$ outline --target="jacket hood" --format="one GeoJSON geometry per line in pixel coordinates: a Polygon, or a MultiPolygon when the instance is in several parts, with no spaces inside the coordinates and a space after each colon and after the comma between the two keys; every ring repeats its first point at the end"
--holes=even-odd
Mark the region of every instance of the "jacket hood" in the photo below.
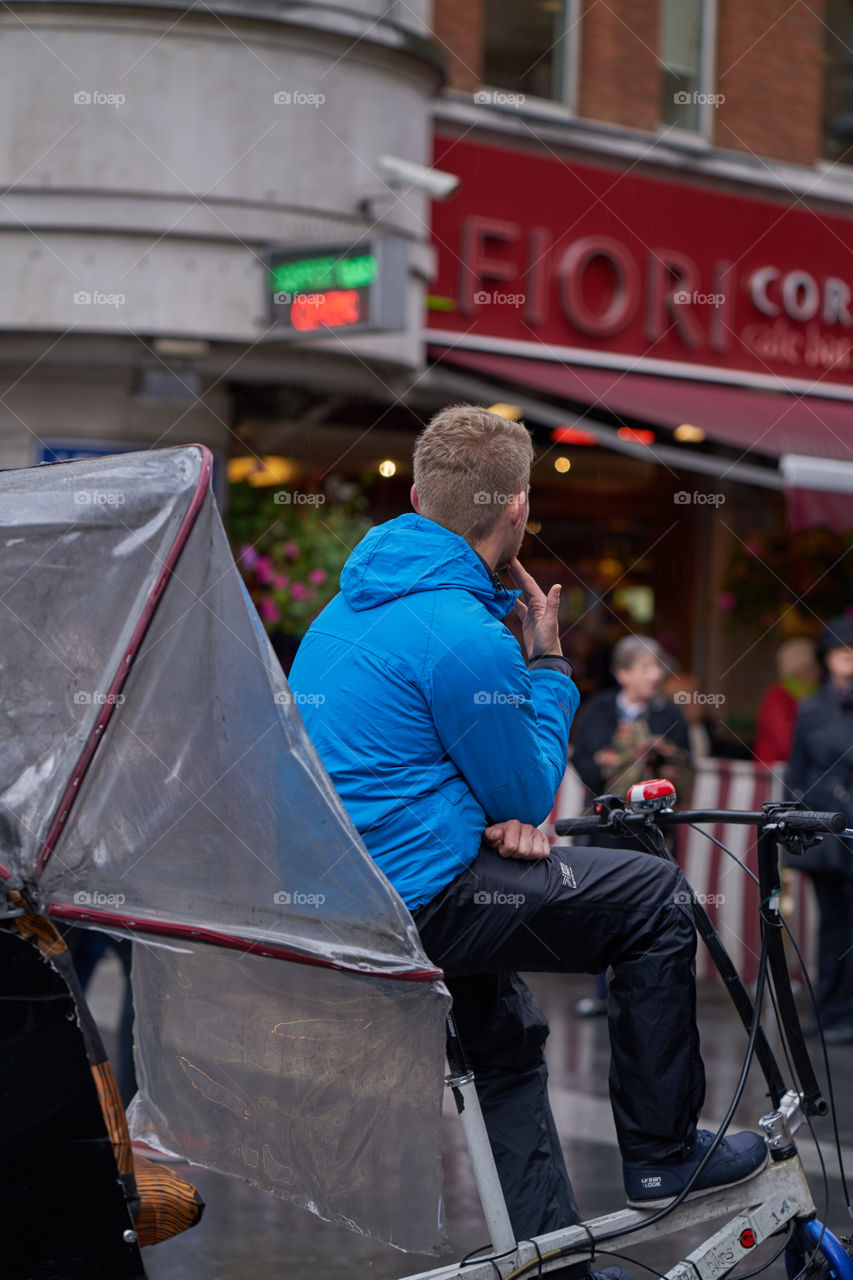
{"type": "Polygon", "coordinates": [[[502,618],[510,612],[521,592],[508,590],[494,580],[485,563],[464,538],[431,521],[412,512],[370,529],[352,552],[341,573],[340,590],[350,607],[357,611],[363,611],[408,595],[443,589],[463,589],[476,596],[495,618],[502,618]]]}
{"type": "Polygon", "coordinates": [[[832,649],[837,648],[853,647],[853,616],[844,615],[825,623],[820,635],[817,652],[820,659],[824,659],[826,654],[832,649]]]}

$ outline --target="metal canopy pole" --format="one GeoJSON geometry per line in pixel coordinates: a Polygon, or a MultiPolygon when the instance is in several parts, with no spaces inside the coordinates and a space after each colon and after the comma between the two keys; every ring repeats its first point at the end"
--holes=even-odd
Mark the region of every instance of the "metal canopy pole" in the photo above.
{"type": "Polygon", "coordinates": [[[450,1072],[445,1081],[452,1091],[468,1148],[478,1191],[493,1250],[497,1256],[515,1251],[516,1239],[510,1220],[474,1082],[474,1074],[468,1066],[452,1015],[447,1016],[447,1058],[450,1072]]]}

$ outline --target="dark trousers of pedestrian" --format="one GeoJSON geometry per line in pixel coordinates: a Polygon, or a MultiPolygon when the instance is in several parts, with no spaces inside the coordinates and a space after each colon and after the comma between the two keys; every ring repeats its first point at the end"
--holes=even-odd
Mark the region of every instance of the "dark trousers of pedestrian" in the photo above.
{"type": "Polygon", "coordinates": [[[819,913],[818,948],[818,979],[816,989],[817,1012],[824,1028],[853,1028],[853,879],[833,872],[816,873],[812,875],[819,913]]]}
{"type": "Polygon", "coordinates": [[[695,960],[696,936],[685,879],[678,867],[644,852],[555,846],[547,859],[533,862],[501,858],[492,848],[482,848],[473,864],[414,915],[427,955],[445,971],[461,1041],[476,1077],[477,1089],[516,1238],[523,1239],[581,1221],[549,1104],[544,1049],[548,1023],[517,971],[597,974],[612,966],[608,1012],[611,1047],[610,1096],[622,1158],[633,1160],[657,1160],[684,1154],[691,1148],[704,1095],[704,1072],[696,1023],[695,960]]]}

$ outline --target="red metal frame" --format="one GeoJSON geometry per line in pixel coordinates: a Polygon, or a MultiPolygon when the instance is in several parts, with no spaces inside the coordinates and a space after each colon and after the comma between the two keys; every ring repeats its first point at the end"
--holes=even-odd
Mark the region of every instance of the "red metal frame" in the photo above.
{"type": "Polygon", "coordinates": [[[385,978],[396,981],[429,982],[440,980],[444,977],[442,969],[387,970],[366,968],[310,955],[268,943],[237,938],[215,929],[85,908],[62,904],[52,904],[48,910],[50,915],[59,919],[95,924],[106,927],[119,927],[135,933],[146,933],[184,938],[246,953],[285,960],[303,965],[336,970],[368,977],[385,978]]]}
{"type": "MultiPolygon", "coordinates": [[[[184,548],[207,495],[213,463],[212,453],[204,445],[196,445],[202,451],[202,467],[195,492],[143,609],[119,668],[112,680],[105,702],[77,761],[68,784],[58,805],[37,861],[38,872],[43,872],[55,850],[75,801],[116,706],[117,700],[152,621],[166,585],[184,548]]],[[[444,977],[441,969],[384,970],[370,969],[309,955],[283,947],[234,937],[218,930],[61,904],[51,904],[49,914],[58,919],[123,928],[129,931],[184,938],[295,963],[399,981],[432,982],[444,977]]],[[[12,872],[0,863],[0,877],[8,879],[12,872]]]]}
{"type": "Polygon", "coordinates": [[[58,806],[37,860],[37,871],[42,873],[51,857],[96,752],[117,704],[116,697],[124,686],[140,647],[149,628],[166,585],[182,552],[205,500],[209,486],[213,463],[212,453],[204,445],[193,445],[202,452],[202,467],[195,492],[132,635],[128,648],[112,681],[103,706],[75,766],[68,784],[58,806]]]}

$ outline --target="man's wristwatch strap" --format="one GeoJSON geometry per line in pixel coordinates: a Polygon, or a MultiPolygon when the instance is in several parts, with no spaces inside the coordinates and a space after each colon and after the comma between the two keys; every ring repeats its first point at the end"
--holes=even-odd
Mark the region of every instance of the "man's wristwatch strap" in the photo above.
{"type": "Polygon", "coordinates": [[[568,660],[564,657],[556,655],[542,655],[528,659],[528,667],[532,669],[545,669],[557,671],[571,678],[572,674],[572,667],[568,660]]]}

